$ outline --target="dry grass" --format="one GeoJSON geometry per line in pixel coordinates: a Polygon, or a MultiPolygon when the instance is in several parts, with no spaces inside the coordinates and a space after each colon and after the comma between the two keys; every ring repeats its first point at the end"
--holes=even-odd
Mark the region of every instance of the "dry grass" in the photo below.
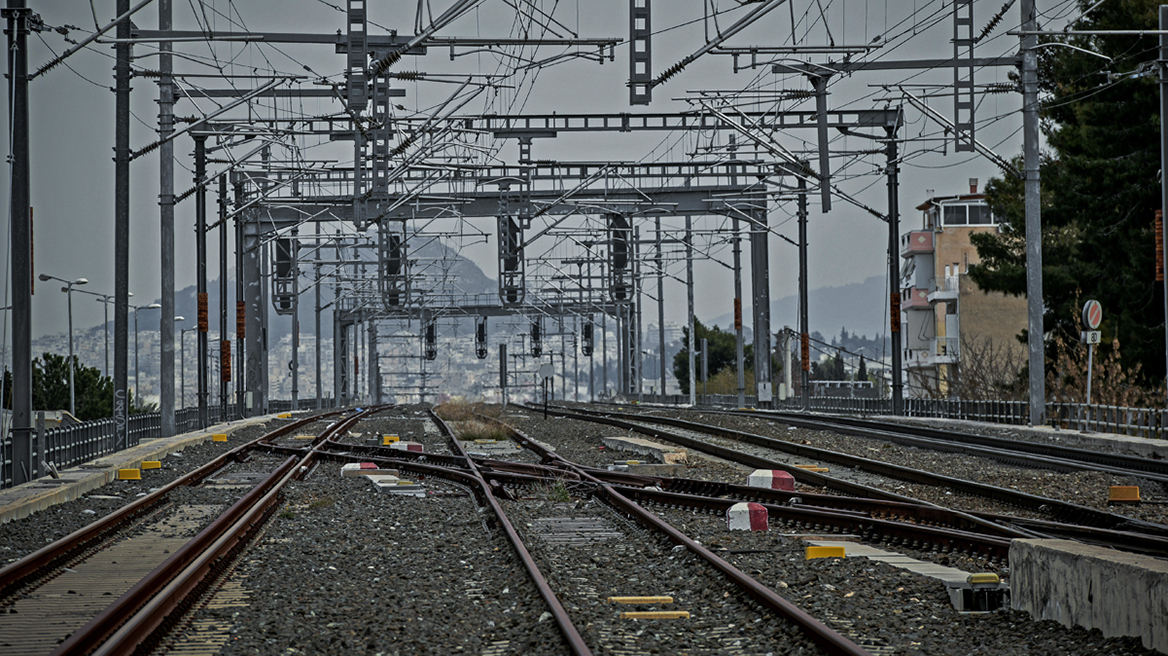
{"type": "Polygon", "coordinates": [[[462,398],[453,398],[434,409],[440,418],[446,421],[452,422],[467,421],[473,419],[475,415],[481,415],[498,419],[501,413],[501,407],[497,405],[489,405],[480,400],[469,400],[462,398]]]}
{"type": "Polygon", "coordinates": [[[474,418],[463,421],[452,422],[451,427],[459,439],[464,440],[489,439],[505,441],[510,440],[511,434],[509,430],[499,424],[474,418]]]}

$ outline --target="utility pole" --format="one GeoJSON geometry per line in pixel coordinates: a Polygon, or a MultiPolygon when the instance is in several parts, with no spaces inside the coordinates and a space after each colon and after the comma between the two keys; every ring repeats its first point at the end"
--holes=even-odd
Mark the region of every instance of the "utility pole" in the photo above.
{"type": "Polygon", "coordinates": [[[807,223],[808,219],[807,188],[806,180],[800,176],[798,184],[798,210],[799,288],[799,304],[801,363],[800,379],[801,385],[801,409],[805,412],[809,411],[809,382],[810,360],[809,328],[808,313],[808,262],[807,223]]]}
{"type": "MultiPolygon", "coordinates": [[[[1161,185],[1162,189],[1161,206],[1162,210],[1168,209],[1168,153],[1168,69],[1165,64],[1168,60],[1168,34],[1162,33],[1160,37],[1160,84],[1161,118],[1161,185]]],[[[1163,287],[1165,302],[1165,328],[1166,364],[1168,364],[1168,275],[1164,275],[1163,287]]],[[[1159,9],[1159,28],[1162,32],[1168,29],[1168,6],[1161,5],[1159,9]]],[[[1164,252],[1168,255],[1168,239],[1164,239],[1164,252]]],[[[1168,258],[1164,258],[1164,262],[1168,263],[1168,258]]],[[[1161,225],[1165,222],[1162,216],[1161,225]]]]}
{"type": "Polygon", "coordinates": [[[321,356],[322,350],[321,343],[322,339],[321,326],[321,266],[320,262],[322,255],[321,224],[318,220],[315,224],[316,244],[314,254],[314,275],[315,283],[314,287],[315,335],[315,373],[316,409],[320,411],[323,407],[322,374],[321,356]]]}
{"type": "MultiPolygon", "coordinates": [[[[159,138],[164,141],[159,149],[160,266],[161,306],[159,317],[160,323],[160,433],[162,437],[170,437],[176,434],[175,414],[174,329],[175,306],[174,229],[174,143],[168,138],[174,131],[173,105],[175,100],[172,72],[173,68],[172,42],[162,40],[159,44],[159,138]]],[[[159,31],[172,30],[172,0],[158,0],[159,31]]]]}
{"type": "Polygon", "coordinates": [[[689,401],[691,406],[696,405],[695,354],[694,290],[693,269],[692,218],[686,214],[685,224],[686,278],[687,282],[688,332],[688,367],[689,401]]]}
{"type": "Polygon", "coordinates": [[[659,336],[659,370],[660,384],[658,401],[663,403],[666,392],[666,371],[664,313],[664,268],[662,246],[661,219],[656,217],[656,249],[657,279],[659,336]]]}
{"type": "Polygon", "coordinates": [[[11,73],[9,102],[11,110],[12,187],[10,193],[10,227],[13,342],[12,435],[13,446],[12,485],[19,485],[33,480],[32,426],[31,301],[32,288],[30,180],[29,170],[30,150],[29,145],[28,66],[27,45],[28,23],[32,13],[23,0],[8,0],[4,15],[7,20],[8,50],[8,66],[11,73]]]}
{"type": "Polygon", "coordinates": [[[227,421],[229,417],[227,403],[229,382],[231,377],[231,342],[228,336],[227,275],[228,230],[227,215],[228,200],[227,195],[227,176],[225,172],[219,176],[219,238],[220,242],[219,253],[219,303],[220,315],[219,319],[220,335],[220,421],[227,421]]]}
{"type": "Polygon", "coordinates": [[[1045,412],[1045,368],[1043,312],[1042,246],[1040,186],[1039,128],[1037,78],[1037,35],[1031,33],[1037,30],[1036,0],[1021,0],[1021,29],[1025,34],[1021,37],[1022,63],[1024,162],[1025,175],[1024,190],[1026,256],[1026,283],[1028,314],[1029,416],[1031,426],[1043,425],[1045,412]]]}
{"type": "Polygon", "coordinates": [[[204,183],[206,175],[206,153],[205,149],[206,135],[194,135],[195,161],[194,179],[197,189],[195,196],[196,200],[196,245],[197,309],[197,353],[196,360],[198,371],[197,397],[199,424],[200,428],[205,428],[209,425],[208,406],[208,338],[209,324],[208,317],[206,227],[206,191],[204,183]]]}
{"type": "Polygon", "coordinates": [[[130,447],[128,424],[129,413],[127,387],[128,369],[128,350],[130,194],[130,64],[132,52],[131,40],[130,0],[116,0],[117,15],[123,17],[116,27],[115,66],[115,209],[114,239],[115,245],[114,261],[115,265],[114,377],[113,381],[114,451],[130,447]]]}
{"type": "Polygon", "coordinates": [[[733,317],[736,340],[736,369],[737,407],[742,408],[746,406],[745,397],[744,342],[742,315],[742,280],[741,241],[739,220],[735,217],[732,221],[733,236],[732,241],[734,280],[734,298],[733,317]]]}
{"type": "Polygon", "coordinates": [[[900,326],[899,257],[898,161],[898,153],[895,127],[887,126],[886,130],[888,138],[886,145],[887,168],[889,240],[888,247],[890,291],[890,328],[892,359],[892,415],[897,416],[903,415],[903,388],[901,355],[902,343],[900,326]]]}
{"type": "Polygon", "coordinates": [[[290,363],[291,385],[291,395],[292,411],[299,411],[299,345],[300,341],[299,304],[299,252],[298,229],[294,228],[291,232],[292,243],[291,248],[292,301],[291,330],[292,358],[290,363]]]}

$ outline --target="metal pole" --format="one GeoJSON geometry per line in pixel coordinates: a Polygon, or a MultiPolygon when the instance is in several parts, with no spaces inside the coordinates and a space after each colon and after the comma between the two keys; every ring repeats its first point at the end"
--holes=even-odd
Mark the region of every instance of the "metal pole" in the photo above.
{"type": "Polygon", "coordinates": [[[105,338],[104,369],[103,374],[108,377],[110,375],[109,370],[109,327],[108,312],[109,302],[111,297],[107,296],[103,296],[104,324],[103,323],[105,338]]]}
{"type": "Polygon", "coordinates": [[[693,269],[692,217],[686,214],[685,221],[685,239],[687,292],[688,354],[688,367],[689,401],[691,406],[696,405],[695,354],[694,290],[693,269]]]}
{"type": "Polygon", "coordinates": [[[196,193],[196,254],[197,300],[198,304],[197,317],[197,352],[196,363],[198,376],[197,393],[199,424],[200,428],[205,428],[209,425],[208,406],[208,361],[207,278],[206,213],[206,195],[204,183],[206,175],[206,167],[205,136],[196,135],[194,139],[195,145],[195,162],[194,179],[198,189],[196,193]]]}
{"type": "MultiPolygon", "coordinates": [[[[115,305],[113,405],[114,423],[114,450],[120,450],[130,446],[128,419],[127,374],[128,339],[130,228],[130,107],[131,19],[127,16],[118,23],[116,30],[115,99],[115,251],[115,305]]],[[[130,0],[116,0],[116,14],[123,17],[129,10],[130,0]]]]}
{"type": "Polygon", "coordinates": [[[185,394],[185,343],[184,338],[186,330],[184,329],[180,329],[179,352],[180,350],[180,375],[181,387],[180,391],[181,395],[181,399],[179,405],[185,408],[185,403],[186,399],[185,394]]]}
{"type": "MultiPolygon", "coordinates": [[[[1161,186],[1162,190],[1161,205],[1161,210],[1168,210],[1168,71],[1163,62],[1168,62],[1168,34],[1162,34],[1160,38],[1160,46],[1159,59],[1161,63],[1160,73],[1161,129],[1161,186]]],[[[1163,285],[1165,304],[1165,350],[1166,367],[1168,367],[1168,275],[1165,275],[1163,285]]],[[[1168,30],[1168,6],[1161,5],[1159,11],[1159,30],[1168,30]]],[[[1164,239],[1163,252],[1168,255],[1168,239],[1164,239]]],[[[1162,225],[1167,222],[1162,217],[1162,225]]],[[[1168,257],[1163,260],[1168,263],[1168,257]]],[[[1164,266],[1168,270],[1168,264],[1164,266]]]]}
{"type": "Polygon", "coordinates": [[[138,313],[140,308],[134,307],[134,354],[135,374],[134,379],[133,402],[141,408],[139,378],[139,352],[138,343],[139,339],[138,324],[138,313]]]}
{"type": "Polygon", "coordinates": [[[321,344],[322,338],[320,314],[322,310],[321,305],[321,242],[320,238],[321,232],[320,222],[315,222],[316,246],[314,261],[315,284],[314,288],[315,304],[315,322],[314,326],[315,332],[315,372],[316,406],[318,410],[322,409],[323,405],[321,351],[322,352],[321,344]]]}
{"type": "Polygon", "coordinates": [[[8,0],[5,12],[8,31],[9,102],[11,109],[11,155],[10,230],[13,350],[12,427],[12,483],[16,485],[31,481],[33,474],[32,415],[31,297],[33,284],[31,255],[32,250],[29,161],[29,146],[27,22],[32,13],[23,0],[8,0]]]}
{"type": "Polygon", "coordinates": [[[659,392],[661,396],[658,401],[663,402],[666,391],[666,373],[664,313],[664,272],[661,224],[661,219],[657,216],[656,222],[657,291],[658,295],[658,316],[659,328],[658,332],[659,342],[659,371],[660,385],[659,392]]]}
{"type": "Polygon", "coordinates": [[[898,153],[895,127],[886,127],[888,141],[886,145],[887,168],[889,241],[888,246],[890,292],[890,327],[892,358],[892,414],[898,416],[903,414],[902,341],[900,318],[899,271],[899,244],[898,153]]]}
{"type": "Polygon", "coordinates": [[[74,358],[74,341],[72,315],[72,306],[71,301],[73,284],[71,281],[66,288],[67,298],[69,339],[69,355],[68,359],[69,377],[70,403],[70,414],[76,417],[75,403],[74,358]]]}
{"type": "MultiPolygon", "coordinates": [[[[1028,316],[1029,412],[1030,425],[1044,424],[1045,406],[1042,250],[1040,187],[1039,127],[1037,77],[1037,35],[1029,34],[1021,37],[1022,61],[1024,160],[1025,176],[1026,281],[1028,316]]],[[[1025,32],[1034,31],[1037,27],[1035,0],[1021,0],[1021,29],[1025,32]]]]}
{"type": "Polygon", "coordinates": [[[732,243],[734,278],[734,301],[733,316],[736,339],[736,369],[737,407],[742,408],[746,406],[745,399],[744,335],[742,319],[742,280],[741,241],[738,218],[733,218],[732,223],[733,236],[732,243]]]}
{"type": "Polygon", "coordinates": [[[297,229],[292,229],[292,236],[292,302],[292,334],[291,389],[292,411],[299,410],[299,357],[298,352],[300,340],[299,307],[299,271],[297,229]]]}
{"type": "Polygon", "coordinates": [[[1094,344],[1088,344],[1089,350],[1087,385],[1087,390],[1086,403],[1089,409],[1091,403],[1092,387],[1093,361],[1094,344]]]}
{"type": "Polygon", "coordinates": [[[220,311],[219,322],[220,331],[219,338],[219,365],[220,374],[219,378],[220,396],[220,421],[227,421],[228,417],[227,403],[228,389],[228,380],[224,373],[224,347],[227,346],[228,354],[230,358],[230,350],[227,301],[227,255],[228,249],[227,226],[227,174],[221,174],[219,178],[219,265],[219,289],[220,293],[219,306],[220,311]]]}
{"type": "Polygon", "coordinates": [[[798,184],[799,189],[797,210],[798,214],[799,284],[799,307],[801,362],[800,383],[801,409],[805,412],[809,410],[809,382],[810,360],[808,308],[808,257],[807,226],[808,216],[807,185],[804,179],[800,178],[798,184]]]}
{"type": "MultiPolygon", "coordinates": [[[[173,67],[172,42],[159,42],[159,138],[164,141],[159,150],[160,170],[159,208],[160,212],[160,280],[161,289],[159,373],[160,377],[160,437],[169,437],[176,434],[174,386],[174,319],[175,315],[174,222],[174,142],[166,138],[173,134],[173,114],[174,92],[173,79],[170,74],[173,67]]],[[[172,0],[158,0],[159,31],[172,30],[172,0]]]]}

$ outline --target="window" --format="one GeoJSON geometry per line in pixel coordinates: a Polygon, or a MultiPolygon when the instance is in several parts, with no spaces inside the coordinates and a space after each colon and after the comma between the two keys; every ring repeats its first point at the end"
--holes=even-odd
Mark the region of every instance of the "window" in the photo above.
{"type": "Polygon", "coordinates": [[[993,223],[992,215],[988,206],[983,204],[978,205],[973,205],[969,206],[968,223],[971,225],[989,225],[993,223]]]}
{"type": "Polygon", "coordinates": [[[943,215],[944,225],[967,225],[966,205],[947,205],[943,207],[943,215]]]}

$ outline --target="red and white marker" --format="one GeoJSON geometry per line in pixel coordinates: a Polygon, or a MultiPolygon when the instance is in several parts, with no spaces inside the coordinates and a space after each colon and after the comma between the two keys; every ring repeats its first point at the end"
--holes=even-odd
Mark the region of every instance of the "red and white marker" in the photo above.
{"type": "Polygon", "coordinates": [[[757,487],[776,490],[788,491],[795,492],[795,482],[793,476],[788,472],[781,470],[764,470],[760,469],[751,473],[748,478],[747,485],[751,487],[757,487]]]}
{"type": "Polygon", "coordinates": [[[420,452],[424,451],[423,445],[420,443],[409,441],[399,441],[390,445],[391,449],[420,452]]]}
{"type": "Polygon", "coordinates": [[[732,505],[727,512],[727,525],[729,530],[768,531],[768,514],[766,508],[760,504],[752,502],[742,502],[732,505]]]}

